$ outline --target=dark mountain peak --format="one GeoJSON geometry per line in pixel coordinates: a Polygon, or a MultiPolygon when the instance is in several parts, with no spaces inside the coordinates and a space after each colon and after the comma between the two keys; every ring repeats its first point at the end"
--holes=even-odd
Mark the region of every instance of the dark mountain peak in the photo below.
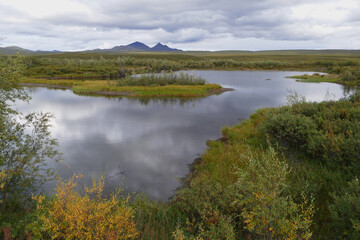
{"type": "MultiPolygon", "coordinates": [[[[137,41],[132,43],[128,45],[126,45],[116,46],[109,50],[115,51],[126,52],[138,52],[149,51],[151,50],[150,47],[149,47],[143,43],[137,41]]],[[[105,51],[107,51],[106,49],[105,51]]]]}
{"type": "Polygon", "coordinates": [[[160,43],[158,43],[152,48],[158,47],[162,47],[166,46],[166,47],[168,46],[161,44],[163,43],[158,42],[160,43]]]}
{"type": "Polygon", "coordinates": [[[137,41],[132,43],[126,46],[131,47],[137,48],[143,50],[148,50],[151,48],[149,47],[145,44],[137,41]]]}
{"type": "Polygon", "coordinates": [[[153,51],[181,51],[181,50],[170,48],[166,45],[163,44],[159,42],[159,43],[155,45],[155,46],[150,49],[153,51]]]}
{"type": "Polygon", "coordinates": [[[153,51],[151,52],[170,51],[180,51],[182,50],[174,49],[173,49],[161,43],[160,42],[153,47],[152,48],[141,42],[137,41],[128,45],[116,46],[111,49],[105,51],[125,52],[148,52],[153,51]]]}

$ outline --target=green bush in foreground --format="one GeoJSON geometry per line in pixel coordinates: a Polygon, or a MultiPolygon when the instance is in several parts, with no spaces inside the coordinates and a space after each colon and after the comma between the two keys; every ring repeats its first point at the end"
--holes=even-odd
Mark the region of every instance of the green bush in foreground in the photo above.
{"type": "Polygon", "coordinates": [[[172,202],[174,207],[182,210],[187,218],[187,222],[182,222],[175,232],[177,239],[289,239],[309,239],[312,234],[311,227],[314,210],[313,199],[301,193],[296,197],[289,196],[287,176],[291,173],[285,160],[280,158],[273,148],[265,150],[253,149],[249,146],[244,148],[244,142],[235,141],[229,145],[212,145],[210,150],[196,169],[197,174],[192,177],[187,187],[178,191],[172,202]],[[216,168],[225,168],[230,165],[231,171],[227,174],[235,173],[235,180],[224,184],[214,179],[209,170],[212,166],[216,168]],[[235,161],[233,164],[225,161],[224,154],[230,152],[235,161]],[[219,159],[211,163],[213,157],[219,159]]]}
{"type": "Polygon", "coordinates": [[[336,232],[336,236],[338,236],[338,239],[360,239],[360,184],[357,178],[355,180],[351,181],[345,189],[345,191],[337,195],[334,195],[334,202],[330,206],[330,211],[332,215],[333,221],[333,228],[336,232]]]}
{"type": "MultiPolygon", "coordinates": [[[[346,214],[347,208],[344,200],[339,200],[339,197],[351,187],[346,183],[359,177],[360,163],[360,106],[359,95],[355,94],[350,98],[337,101],[330,101],[318,103],[304,102],[276,109],[270,109],[265,115],[265,119],[260,125],[263,136],[267,136],[273,145],[285,150],[287,158],[292,160],[293,171],[289,178],[290,192],[297,193],[302,189],[301,185],[308,185],[307,195],[314,195],[316,211],[314,215],[314,222],[312,228],[314,235],[314,239],[328,239],[334,237],[328,233],[338,232],[337,238],[342,237],[342,233],[351,231],[339,222],[341,221],[351,223],[352,216],[346,214]],[[338,213],[333,214],[329,207],[336,203],[338,213]],[[335,216],[342,216],[342,220],[336,220],[335,216]],[[294,119],[302,120],[293,124],[294,119]]],[[[359,210],[352,208],[355,215],[359,215],[359,210]]],[[[352,239],[347,236],[345,239],[352,239]]]]}
{"type": "Polygon", "coordinates": [[[76,189],[77,185],[77,179],[82,176],[74,175],[71,179],[66,182],[59,181],[56,189],[56,193],[52,200],[44,201],[45,197],[41,195],[36,197],[37,203],[36,216],[37,214],[37,222],[32,225],[31,232],[36,239],[49,238],[58,240],[65,239],[104,240],[136,239],[138,234],[134,221],[134,210],[128,204],[129,198],[121,198],[118,191],[107,197],[103,196],[104,180],[103,176],[97,182],[95,178],[91,187],[85,186],[83,193],[76,189]]]}
{"type": "Polygon", "coordinates": [[[246,225],[245,228],[250,232],[256,233],[259,237],[261,236],[265,239],[309,239],[312,235],[310,228],[314,211],[314,206],[311,199],[310,200],[303,196],[302,202],[296,203],[295,199],[285,193],[287,187],[287,176],[290,172],[288,165],[278,157],[274,149],[271,148],[259,154],[250,152],[250,155],[244,155],[240,154],[239,158],[244,161],[246,167],[238,170],[239,179],[236,185],[238,199],[234,203],[238,209],[242,209],[241,216],[246,225]]]}

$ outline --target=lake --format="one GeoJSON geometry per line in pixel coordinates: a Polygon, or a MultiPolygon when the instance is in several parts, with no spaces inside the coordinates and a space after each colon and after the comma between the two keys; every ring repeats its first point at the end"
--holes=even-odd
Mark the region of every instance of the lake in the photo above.
{"type": "MultiPolygon", "coordinates": [[[[310,101],[320,101],[324,99],[338,99],[350,93],[350,89],[338,84],[324,83],[301,83],[285,77],[292,75],[301,75],[305,72],[265,71],[186,71],[204,78],[210,83],[216,83],[235,90],[204,98],[188,99],[141,99],[112,97],[78,96],[67,90],[40,88],[27,88],[32,99],[30,104],[22,103],[17,105],[20,111],[25,112],[33,111],[52,112],[55,117],[52,130],[53,136],[59,140],[59,149],[63,154],[63,161],[59,163],[49,163],[61,177],[66,178],[71,176],[74,172],[84,174],[83,182],[87,182],[91,176],[106,175],[107,179],[107,190],[109,191],[121,185],[129,192],[143,192],[153,199],[164,200],[168,199],[180,185],[178,180],[184,177],[189,171],[189,165],[206,150],[206,140],[217,140],[221,135],[221,128],[226,125],[234,125],[249,117],[255,110],[265,107],[276,107],[286,104],[287,90],[292,90],[305,97],[310,101]]],[[[55,186],[55,182],[47,186],[48,190],[55,186]]]]}

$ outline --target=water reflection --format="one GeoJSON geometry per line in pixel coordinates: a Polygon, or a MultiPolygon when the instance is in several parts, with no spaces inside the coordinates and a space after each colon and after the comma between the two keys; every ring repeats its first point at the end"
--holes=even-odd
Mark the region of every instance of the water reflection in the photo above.
{"type": "Polygon", "coordinates": [[[67,90],[58,90],[42,88],[30,88],[29,92],[33,99],[30,104],[19,104],[20,110],[27,111],[41,110],[45,112],[51,112],[55,115],[53,134],[59,141],[64,160],[64,163],[51,163],[62,177],[69,177],[74,172],[80,172],[86,176],[95,176],[102,172],[106,172],[109,190],[120,185],[124,178],[128,191],[144,192],[154,199],[167,199],[179,185],[178,179],[184,177],[188,172],[188,165],[206,149],[206,140],[214,140],[220,137],[222,126],[238,124],[241,119],[246,119],[257,109],[263,107],[272,107],[286,104],[287,89],[291,89],[304,96],[311,101],[318,101],[323,99],[327,92],[334,94],[334,98],[339,98],[353,91],[338,84],[322,83],[300,83],[292,79],[286,79],[285,76],[302,74],[297,72],[236,71],[232,72],[220,71],[190,71],[191,73],[204,77],[208,82],[217,83],[236,90],[217,95],[210,96],[206,98],[182,99],[173,99],[169,98],[159,99],[141,98],[143,99],[111,97],[78,96],[67,90]],[[65,165],[70,165],[70,171],[65,165]]]}

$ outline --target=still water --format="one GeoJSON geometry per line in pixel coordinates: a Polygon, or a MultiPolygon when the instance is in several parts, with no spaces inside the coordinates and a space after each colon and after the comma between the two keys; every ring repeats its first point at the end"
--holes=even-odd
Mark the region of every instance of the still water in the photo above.
{"type": "MultiPolygon", "coordinates": [[[[30,104],[18,104],[19,110],[25,112],[35,111],[50,112],[54,114],[52,133],[59,142],[59,149],[63,154],[63,161],[59,163],[50,163],[64,179],[70,176],[75,172],[83,174],[85,183],[92,176],[103,174],[107,176],[107,182],[108,190],[122,185],[130,192],[143,192],[154,199],[165,200],[171,196],[179,185],[179,179],[185,177],[189,170],[189,164],[206,150],[206,140],[215,140],[221,136],[221,128],[226,125],[234,125],[249,117],[256,109],[266,107],[276,107],[286,104],[287,90],[292,90],[305,97],[310,101],[320,101],[326,98],[337,99],[349,94],[350,90],[341,85],[326,83],[300,83],[285,76],[305,74],[301,72],[267,71],[188,71],[204,78],[210,83],[216,83],[235,90],[217,95],[195,99],[152,99],[114,98],[78,96],[67,90],[40,88],[29,88],[28,90],[32,98],[30,104]]],[[[53,182],[48,188],[55,186],[53,182]]]]}

